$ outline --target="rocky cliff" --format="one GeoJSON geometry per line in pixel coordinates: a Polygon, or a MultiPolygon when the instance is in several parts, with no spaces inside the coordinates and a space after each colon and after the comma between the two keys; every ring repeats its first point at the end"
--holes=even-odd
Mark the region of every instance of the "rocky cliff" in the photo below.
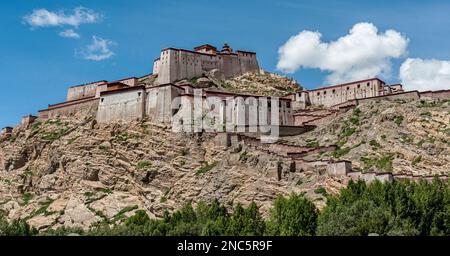
{"type": "Polygon", "coordinates": [[[252,95],[275,96],[281,97],[294,92],[300,91],[303,88],[296,81],[290,78],[272,73],[266,72],[262,70],[258,73],[249,73],[230,79],[223,79],[217,70],[212,70],[203,76],[189,80],[183,80],[176,83],[182,84],[189,83],[199,88],[207,88],[230,92],[244,94],[252,95]]]}
{"type": "MultiPolygon", "coordinates": [[[[210,201],[216,198],[229,207],[239,202],[246,205],[255,200],[264,216],[277,194],[304,193],[320,207],[325,204],[325,193],[335,193],[348,182],[348,177],[330,177],[319,170],[293,171],[286,158],[241,144],[225,148],[220,137],[213,133],[197,135],[173,133],[170,127],[155,124],[148,120],[126,123],[97,124],[92,116],[78,116],[69,117],[37,122],[29,127],[16,127],[11,136],[3,136],[0,140],[0,209],[6,211],[9,219],[24,219],[38,229],[56,228],[61,226],[86,228],[100,221],[119,222],[139,209],[146,210],[151,217],[161,217],[165,210],[171,211],[179,208],[186,202],[210,201]]],[[[449,101],[434,102],[422,101],[381,101],[366,104],[331,117],[316,129],[302,135],[283,138],[282,143],[312,147],[338,144],[337,151],[306,156],[310,160],[325,159],[350,160],[356,169],[379,172],[390,171],[396,173],[405,171],[424,175],[449,173],[450,167],[450,110],[449,101]]],[[[266,82],[267,75],[245,75],[227,82],[246,92],[236,84],[249,78],[256,87],[266,82]]],[[[262,93],[272,93],[272,89],[257,90],[262,93]]],[[[285,86],[292,86],[287,79],[285,86]]],[[[276,89],[280,94],[285,89],[276,89]]]]}
{"type": "Polygon", "coordinates": [[[425,100],[409,101],[400,100],[392,101],[379,100],[380,101],[363,104],[344,113],[335,116],[327,117],[326,122],[319,123],[315,130],[305,134],[284,139],[289,143],[300,145],[312,145],[316,146],[334,144],[340,147],[335,152],[309,156],[310,159],[326,159],[330,158],[351,161],[355,170],[382,172],[405,173],[411,173],[415,175],[447,175],[450,171],[450,101],[446,100],[440,101],[429,101],[425,100]]]}
{"type": "Polygon", "coordinates": [[[314,189],[322,184],[328,183],[327,188],[340,187],[341,183],[313,173],[287,173],[281,181],[277,177],[279,159],[274,156],[240,147],[227,149],[219,144],[214,134],[205,134],[201,136],[174,134],[169,127],[154,125],[147,121],[122,124],[118,123],[100,126],[88,117],[73,117],[37,123],[29,128],[17,128],[12,136],[1,142],[0,161],[0,207],[8,212],[9,219],[26,218],[31,225],[40,228],[67,226],[77,226],[86,227],[104,219],[117,221],[139,209],[146,209],[151,217],[161,217],[164,211],[177,209],[185,202],[211,201],[215,198],[230,206],[238,202],[246,205],[252,201],[258,202],[264,212],[277,194],[288,194],[292,192],[309,192],[312,198],[321,197],[314,194],[314,189]]]}

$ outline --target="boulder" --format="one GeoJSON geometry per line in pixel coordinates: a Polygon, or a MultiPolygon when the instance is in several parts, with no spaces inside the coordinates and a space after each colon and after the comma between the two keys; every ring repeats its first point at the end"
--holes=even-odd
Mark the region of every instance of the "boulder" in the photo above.
{"type": "Polygon", "coordinates": [[[86,229],[95,223],[102,219],[94,213],[90,211],[80,198],[71,197],[68,201],[66,208],[63,215],[59,218],[59,222],[61,222],[64,226],[69,227],[80,227],[86,229]]]}

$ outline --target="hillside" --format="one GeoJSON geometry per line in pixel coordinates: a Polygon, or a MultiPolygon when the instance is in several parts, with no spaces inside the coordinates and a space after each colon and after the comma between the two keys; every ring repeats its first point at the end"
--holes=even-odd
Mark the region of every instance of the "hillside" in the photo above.
{"type": "Polygon", "coordinates": [[[17,130],[13,137],[1,142],[0,201],[1,208],[7,211],[9,219],[27,218],[29,223],[40,228],[64,226],[79,226],[86,227],[105,218],[112,219],[128,216],[138,208],[145,209],[152,217],[161,217],[164,211],[177,209],[189,199],[194,203],[202,200],[209,202],[216,198],[230,206],[238,202],[248,205],[252,200],[266,210],[277,194],[288,194],[292,192],[310,192],[312,198],[317,197],[312,190],[323,183],[332,182],[331,186],[341,187],[339,183],[316,174],[294,173],[279,182],[275,177],[277,158],[261,153],[235,149],[225,149],[217,145],[213,136],[191,137],[180,134],[174,134],[166,127],[153,125],[147,122],[99,126],[93,121],[79,117],[67,119],[50,120],[43,123],[37,123],[27,130],[17,130]],[[306,180],[302,186],[296,185],[299,179],[306,180]]]}
{"type": "MultiPolygon", "coordinates": [[[[190,200],[195,204],[201,201],[210,202],[216,198],[230,210],[237,202],[247,206],[253,201],[259,206],[263,216],[267,216],[273,200],[279,194],[303,193],[321,209],[326,203],[325,193],[335,194],[348,183],[349,177],[331,177],[317,170],[297,171],[293,172],[286,158],[244,145],[225,148],[215,134],[190,135],[173,133],[170,127],[154,124],[147,119],[140,122],[97,124],[93,117],[79,115],[70,117],[37,122],[30,127],[17,127],[11,136],[2,138],[0,142],[0,209],[5,211],[9,220],[24,219],[31,225],[42,230],[64,226],[85,228],[102,221],[117,223],[141,209],[146,211],[152,219],[162,217],[165,210],[174,211],[190,200]]],[[[411,172],[418,175],[447,174],[450,169],[449,138],[450,110],[449,101],[434,102],[420,101],[381,101],[364,105],[340,114],[311,131],[302,135],[282,138],[283,143],[313,147],[336,144],[340,147],[334,152],[309,155],[305,159],[339,159],[352,161],[355,170],[381,172],[411,172]]],[[[258,74],[251,79],[260,79],[258,74]]]]}
{"type": "Polygon", "coordinates": [[[313,144],[318,145],[326,145],[335,144],[340,147],[338,151],[328,154],[311,156],[312,159],[320,159],[329,158],[352,161],[354,168],[367,171],[402,173],[412,173],[416,175],[429,175],[448,174],[450,170],[450,101],[434,102],[433,101],[380,101],[361,105],[357,108],[340,115],[321,125],[313,131],[299,136],[284,139],[292,144],[303,145],[313,144]]]}
{"type": "Polygon", "coordinates": [[[216,69],[205,74],[205,76],[192,79],[179,81],[179,84],[189,83],[198,88],[212,88],[218,90],[236,93],[253,95],[274,96],[284,96],[290,93],[299,91],[303,88],[296,81],[287,77],[272,73],[267,72],[262,70],[258,73],[249,73],[236,77],[228,79],[223,79],[216,69]]]}

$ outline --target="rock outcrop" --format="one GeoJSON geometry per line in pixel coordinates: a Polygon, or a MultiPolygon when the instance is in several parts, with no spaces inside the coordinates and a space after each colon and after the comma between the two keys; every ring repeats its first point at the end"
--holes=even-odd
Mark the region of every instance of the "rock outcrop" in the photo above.
{"type": "MultiPolygon", "coordinates": [[[[190,134],[173,133],[169,127],[144,120],[140,122],[114,123],[99,125],[90,116],[73,116],[69,117],[36,122],[32,126],[15,128],[11,137],[0,137],[0,209],[6,211],[9,219],[26,219],[29,224],[39,229],[57,228],[62,226],[87,228],[96,223],[104,221],[111,223],[119,222],[139,209],[143,209],[152,217],[161,218],[165,210],[173,211],[187,202],[211,201],[216,198],[229,207],[239,202],[246,205],[255,200],[265,217],[274,198],[279,194],[304,193],[320,207],[325,204],[326,199],[323,192],[336,193],[348,182],[349,178],[328,176],[323,167],[305,170],[292,168],[292,163],[280,154],[242,144],[227,148],[217,141],[216,133],[190,134]]],[[[360,106],[356,109],[340,114],[314,130],[299,136],[283,138],[282,143],[308,147],[339,145],[335,151],[307,155],[305,160],[339,159],[352,161],[356,170],[380,172],[391,171],[395,173],[408,172],[425,175],[448,173],[450,169],[450,149],[449,140],[450,108],[448,100],[438,103],[382,101],[360,106]]]]}

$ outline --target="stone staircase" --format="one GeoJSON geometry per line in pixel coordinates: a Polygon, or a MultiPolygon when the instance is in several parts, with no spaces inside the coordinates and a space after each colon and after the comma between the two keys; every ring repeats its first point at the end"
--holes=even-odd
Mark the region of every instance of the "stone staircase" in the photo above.
{"type": "Polygon", "coordinates": [[[341,111],[337,109],[319,109],[315,110],[304,110],[294,113],[294,124],[297,125],[313,125],[315,126],[320,125],[329,121],[337,116],[341,111]]]}
{"type": "Polygon", "coordinates": [[[326,152],[331,152],[336,150],[337,146],[335,145],[319,147],[308,147],[288,144],[283,142],[279,142],[268,144],[263,144],[257,137],[253,137],[245,135],[238,135],[238,140],[246,145],[254,148],[260,150],[266,151],[280,156],[287,157],[294,159],[299,159],[311,154],[321,153],[326,152]]]}

